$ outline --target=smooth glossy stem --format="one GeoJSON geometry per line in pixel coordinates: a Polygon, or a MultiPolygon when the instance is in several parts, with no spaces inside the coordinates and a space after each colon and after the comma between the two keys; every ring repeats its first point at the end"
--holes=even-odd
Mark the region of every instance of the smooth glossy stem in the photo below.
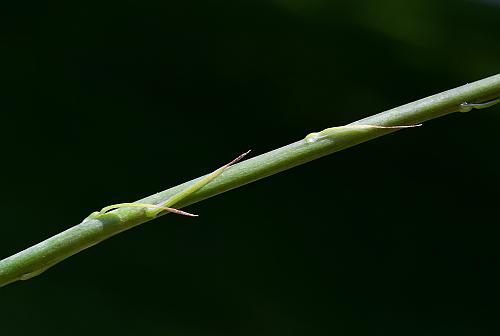
{"type": "MultiPolygon", "coordinates": [[[[301,140],[239,163],[229,168],[207,185],[175,204],[176,208],[188,205],[277,173],[372,139],[399,130],[395,129],[367,128],[359,130],[344,128],[328,136],[313,142],[301,140]]],[[[96,219],[90,219],[10,257],[0,261],[0,286],[19,280],[25,280],[37,275],[59,262],[114,235],[150,220],[143,208],[125,207],[105,214],[96,219]]],[[[464,110],[463,103],[481,103],[492,100],[500,96],[500,74],[499,74],[398,107],[357,121],[351,125],[376,125],[389,126],[418,124],[451,113],[464,110]]],[[[147,204],[160,204],[202,179],[198,178],[138,201],[147,204]]],[[[468,105],[468,109],[475,107],[468,105]]]]}

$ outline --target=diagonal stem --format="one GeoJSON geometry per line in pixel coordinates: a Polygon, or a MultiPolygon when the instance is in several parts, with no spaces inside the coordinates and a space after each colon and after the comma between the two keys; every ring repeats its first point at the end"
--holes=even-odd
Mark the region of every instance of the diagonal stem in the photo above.
{"type": "MultiPolygon", "coordinates": [[[[358,130],[351,128],[342,128],[315,141],[307,141],[303,139],[288,145],[239,163],[229,168],[208,184],[181,200],[175,207],[182,207],[244,185],[355,145],[398,130],[394,128],[362,128],[358,130]]],[[[114,235],[150,220],[143,208],[131,207],[124,207],[102,215],[97,219],[89,219],[19,253],[0,261],[0,287],[18,280],[25,280],[37,275],[61,261],[114,235]]],[[[455,112],[465,112],[473,108],[484,107],[484,102],[491,102],[500,96],[500,73],[493,76],[453,89],[362,119],[350,125],[373,125],[388,126],[417,124],[455,112]]],[[[160,204],[200,181],[201,177],[137,201],[146,204],[160,204]]]]}

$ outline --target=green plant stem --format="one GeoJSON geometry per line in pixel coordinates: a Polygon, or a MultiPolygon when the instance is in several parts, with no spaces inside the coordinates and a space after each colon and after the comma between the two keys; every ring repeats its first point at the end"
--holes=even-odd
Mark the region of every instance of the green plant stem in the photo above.
{"type": "MultiPolygon", "coordinates": [[[[149,220],[142,208],[121,208],[94,219],[89,219],[23,251],[0,261],[0,287],[18,280],[25,280],[37,275],[63,260],[112,236],[149,220]]],[[[397,131],[396,129],[378,129],[373,128],[361,130],[341,130],[314,142],[308,142],[303,139],[288,145],[239,163],[229,168],[207,185],[190,195],[174,207],[180,208],[188,205],[305,163],[383,135],[397,131]]],[[[500,96],[500,73],[493,76],[404,105],[363,119],[352,124],[388,126],[416,124],[465,109],[459,105],[465,102],[479,103],[491,100],[500,96]]],[[[162,202],[196,182],[199,178],[137,201],[141,203],[157,204],[162,202]]]]}

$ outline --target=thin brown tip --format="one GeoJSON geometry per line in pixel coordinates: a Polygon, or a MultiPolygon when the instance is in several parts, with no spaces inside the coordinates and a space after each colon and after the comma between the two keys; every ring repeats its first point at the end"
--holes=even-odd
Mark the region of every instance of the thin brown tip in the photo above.
{"type": "Polygon", "coordinates": [[[248,151],[240,155],[236,158],[224,166],[224,167],[228,167],[240,161],[241,160],[252,151],[250,150],[248,150],[248,151]]]}

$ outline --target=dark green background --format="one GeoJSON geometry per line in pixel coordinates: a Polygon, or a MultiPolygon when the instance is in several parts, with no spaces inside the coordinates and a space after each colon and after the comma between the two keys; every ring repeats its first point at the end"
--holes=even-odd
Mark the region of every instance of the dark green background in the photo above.
{"type": "MultiPolygon", "coordinates": [[[[379,1],[276,0],[264,1],[5,1],[0,6],[0,27],[2,147],[0,254],[3,258],[78,223],[92,211],[109,204],[134,200],[206,173],[250,148],[256,155],[297,140],[312,131],[345,123],[500,72],[500,7],[498,1],[383,0],[379,1]]],[[[19,282],[0,289],[0,334],[5,335],[107,335],[498,335],[500,304],[498,196],[500,163],[498,156],[500,107],[430,121],[420,128],[393,134],[191,206],[189,210],[202,216],[196,219],[170,215],[131,230],[75,256],[30,281],[19,282]]]]}

